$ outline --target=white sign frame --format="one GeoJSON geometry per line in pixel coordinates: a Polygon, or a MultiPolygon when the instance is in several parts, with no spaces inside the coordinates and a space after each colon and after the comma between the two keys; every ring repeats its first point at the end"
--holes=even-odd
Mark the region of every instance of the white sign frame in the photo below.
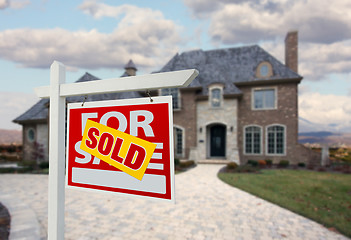
{"type": "Polygon", "coordinates": [[[48,240],[64,240],[64,227],[65,223],[64,219],[65,209],[65,125],[66,97],[71,96],[86,95],[117,92],[149,90],[176,87],[186,87],[194,80],[199,73],[196,69],[153,74],[115,79],[100,80],[96,81],[65,84],[66,78],[66,74],[65,65],[55,60],[50,67],[50,86],[39,87],[34,89],[38,97],[43,98],[50,98],[49,123],[49,178],[48,201],[48,240]]]}

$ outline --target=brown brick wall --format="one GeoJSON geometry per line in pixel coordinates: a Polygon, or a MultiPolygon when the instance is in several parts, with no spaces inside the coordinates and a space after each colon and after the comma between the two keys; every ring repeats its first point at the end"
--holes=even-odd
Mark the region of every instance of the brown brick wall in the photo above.
{"type": "Polygon", "coordinates": [[[289,68],[297,73],[298,73],[298,32],[296,31],[292,31],[287,34],[285,41],[285,65],[289,68]]]}
{"type": "Polygon", "coordinates": [[[181,110],[177,110],[173,111],[174,124],[183,127],[185,131],[185,154],[184,158],[188,160],[189,154],[189,152],[191,148],[196,147],[196,109],[195,92],[190,90],[181,90],[181,110]]]}
{"type": "Polygon", "coordinates": [[[283,83],[285,84],[280,84],[260,86],[250,86],[240,87],[240,89],[243,93],[243,96],[239,102],[238,121],[238,142],[240,161],[241,164],[245,164],[249,160],[272,159],[274,163],[278,163],[281,160],[288,160],[292,164],[296,164],[300,162],[304,162],[307,163],[311,157],[306,151],[301,151],[304,150],[297,142],[298,136],[298,108],[297,95],[298,87],[297,83],[283,83]],[[286,143],[285,156],[278,156],[266,155],[266,126],[271,125],[272,124],[281,124],[286,126],[286,143]],[[251,110],[251,101],[252,89],[257,87],[276,87],[277,91],[277,109],[273,110],[251,110]],[[244,149],[243,144],[244,138],[243,136],[244,126],[254,124],[262,127],[262,139],[263,143],[262,147],[263,155],[244,155],[243,152],[244,149]]]}

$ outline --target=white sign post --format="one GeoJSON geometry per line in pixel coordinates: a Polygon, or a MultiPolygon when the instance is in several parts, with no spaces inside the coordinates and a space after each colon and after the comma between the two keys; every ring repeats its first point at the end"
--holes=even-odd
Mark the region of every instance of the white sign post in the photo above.
{"type": "Polygon", "coordinates": [[[151,90],[174,87],[186,87],[193,81],[198,74],[198,71],[194,69],[137,76],[77,83],[65,84],[65,66],[54,60],[50,70],[50,86],[39,87],[34,90],[39,98],[50,98],[49,128],[49,163],[49,183],[48,206],[48,240],[64,240],[64,224],[65,190],[65,127],[66,97],[73,96],[118,92],[151,90]]]}

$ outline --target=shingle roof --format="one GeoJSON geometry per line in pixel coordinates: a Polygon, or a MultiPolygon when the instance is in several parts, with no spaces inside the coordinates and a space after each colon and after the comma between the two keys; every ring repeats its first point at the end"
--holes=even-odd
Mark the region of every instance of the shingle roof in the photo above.
{"type": "MultiPolygon", "coordinates": [[[[49,99],[42,99],[34,105],[28,110],[17,118],[12,121],[20,124],[27,122],[40,122],[47,121],[49,99]]],[[[87,95],[85,102],[96,101],[111,100],[118,99],[137,98],[143,96],[138,92],[123,92],[119,93],[100,94],[96,95],[87,95]]],[[[83,82],[97,80],[101,80],[87,72],[80,78],[75,82],[83,82]]],[[[73,97],[66,97],[66,101],[71,103],[76,102],[84,102],[84,96],[75,96],[73,97]]],[[[129,76],[125,72],[121,77],[129,76]]]]}
{"type": "Polygon", "coordinates": [[[124,68],[126,69],[131,68],[137,70],[137,69],[133,61],[131,60],[129,60],[129,61],[125,66],[124,68]]]}
{"type": "Polygon", "coordinates": [[[260,47],[256,45],[252,46],[205,51],[201,50],[188,51],[181,54],[176,54],[159,72],[163,72],[181,70],[194,68],[199,71],[199,75],[190,85],[190,87],[202,87],[202,95],[208,95],[208,86],[213,83],[220,83],[224,84],[224,94],[236,94],[241,92],[235,85],[235,83],[241,83],[268,80],[282,80],[301,79],[301,76],[291,70],[260,47]],[[255,77],[257,67],[262,61],[267,61],[272,65],[273,71],[273,76],[269,78],[261,79],[255,77]]]}

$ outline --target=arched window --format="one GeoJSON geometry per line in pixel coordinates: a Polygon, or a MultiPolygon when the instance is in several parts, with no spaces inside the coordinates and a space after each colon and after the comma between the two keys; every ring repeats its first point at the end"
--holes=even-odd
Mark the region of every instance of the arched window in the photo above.
{"type": "Polygon", "coordinates": [[[183,129],[182,129],[178,127],[174,127],[174,151],[175,157],[184,157],[184,133],[183,129]]]}
{"type": "Polygon", "coordinates": [[[35,130],[33,128],[29,128],[27,131],[27,138],[29,142],[34,142],[35,140],[35,130]]]}
{"type": "Polygon", "coordinates": [[[244,150],[245,154],[262,154],[262,132],[262,128],[258,126],[247,126],[246,128],[245,126],[244,135],[245,138],[244,143],[244,150]]]}
{"type": "Polygon", "coordinates": [[[278,155],[284,155],[285,153],[285,141],[286,135],[285,131],[286,127],[282,125],[272,125],[267,127],[267,154],[278,155]]]}

